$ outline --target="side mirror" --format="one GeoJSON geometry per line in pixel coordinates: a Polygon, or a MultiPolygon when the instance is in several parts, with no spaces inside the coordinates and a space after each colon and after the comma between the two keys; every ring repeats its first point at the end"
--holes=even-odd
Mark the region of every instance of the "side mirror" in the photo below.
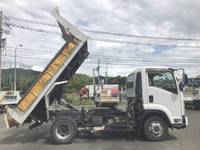
{"type": "Polygon", "coordinates": [[[183,92],[184,85],[185,85],[183,81],[179,84],[179,88],[181,92],[182,91],[183,92]]]}
{"type": "Polygon", "coordinates": [[[187,74],[183,73],[183,79],[181,83],[179,85],[180,90],[183,91],[183,89],[188,83],[188,78],[187,74]]]}
{"type": "Polygon", "coordinates": [[[184,74],[184,81],[186,85],[188,82],[188,78],[187,74],[184,74]]]}

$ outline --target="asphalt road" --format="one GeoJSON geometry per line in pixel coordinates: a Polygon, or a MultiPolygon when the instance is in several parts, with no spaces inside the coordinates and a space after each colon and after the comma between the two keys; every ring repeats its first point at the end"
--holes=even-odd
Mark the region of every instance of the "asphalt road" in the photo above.
{"type": "Polygon", "coordinates": [[[168,139],[162,142],[150,142],[138,137],[134,132],[101,132],[94,135],[79,135],[72,144],[67,145],[56,145],[52,144],[50,137],[49,130],[49,125],[44,125],[36,129],[29,131],[26,126],[18,128],[6,129],[4,126],[3,117],[4,116],[0,115],[0,149],[3,150],[46,150],[79,150],[77,149],[84,150],[126,150],[169,150],[200,150],[200,111],[196,111],[188,110],[187,113],[189,117],[189,125],[187,129],[178,130],[170,131],[170,135],[168,139]]]}

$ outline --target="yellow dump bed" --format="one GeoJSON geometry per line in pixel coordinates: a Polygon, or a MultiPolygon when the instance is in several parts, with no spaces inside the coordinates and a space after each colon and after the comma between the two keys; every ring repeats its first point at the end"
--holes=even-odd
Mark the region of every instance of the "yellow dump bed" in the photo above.
{"type": "MultiPolygon", "coordinates": [[[[41,101],[44,101],[44,97],[45,95],[55,82],[60,81],[69,80],[88,55],[87,46],[87,36],[71,24],[65,20],[61,17],[57,8],[51,13],[56,19],[61,29],[63,38],[66,42],[43,71],[35,82],[21,99],[15,108],[6,108],[5,120],[7,127],[11,127],[15,125],[22,124],[33,111],[40,112],[42,108],[37,105],[41,104],[42,105],[41,101]]],[[[58,94],[59,90],[53,92],[58,94]]]]}

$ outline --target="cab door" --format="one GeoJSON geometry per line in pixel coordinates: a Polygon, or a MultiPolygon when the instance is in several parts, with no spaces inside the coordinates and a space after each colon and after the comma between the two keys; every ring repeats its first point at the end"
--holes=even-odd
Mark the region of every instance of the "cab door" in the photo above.
{"type": "Polygon", "coordinates": [[[162,70],[164,71],[157,70],[159,71],[152,70],[148,71],[147,72],[148,84],[147,88],[148,98],[148,104],[150,108],[159,109],[164,111],[167,115],[171,117],[171,121],[177,120],[174,118],[180,118],[179,121],[181,121],[182,112],[181,97],[180,91],[178,89],[177,82],[175,78],[174,77],[173,73],[168,70],[162,70]]]}

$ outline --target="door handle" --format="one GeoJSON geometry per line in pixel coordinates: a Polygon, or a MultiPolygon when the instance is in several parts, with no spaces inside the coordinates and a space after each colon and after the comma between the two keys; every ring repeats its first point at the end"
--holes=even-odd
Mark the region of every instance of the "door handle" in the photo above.
{"type": "Polygon", "coordinates": [[[152,103],[154,102],[154,98],[153,95],[149,95],[149,102],[152,103]]]}

